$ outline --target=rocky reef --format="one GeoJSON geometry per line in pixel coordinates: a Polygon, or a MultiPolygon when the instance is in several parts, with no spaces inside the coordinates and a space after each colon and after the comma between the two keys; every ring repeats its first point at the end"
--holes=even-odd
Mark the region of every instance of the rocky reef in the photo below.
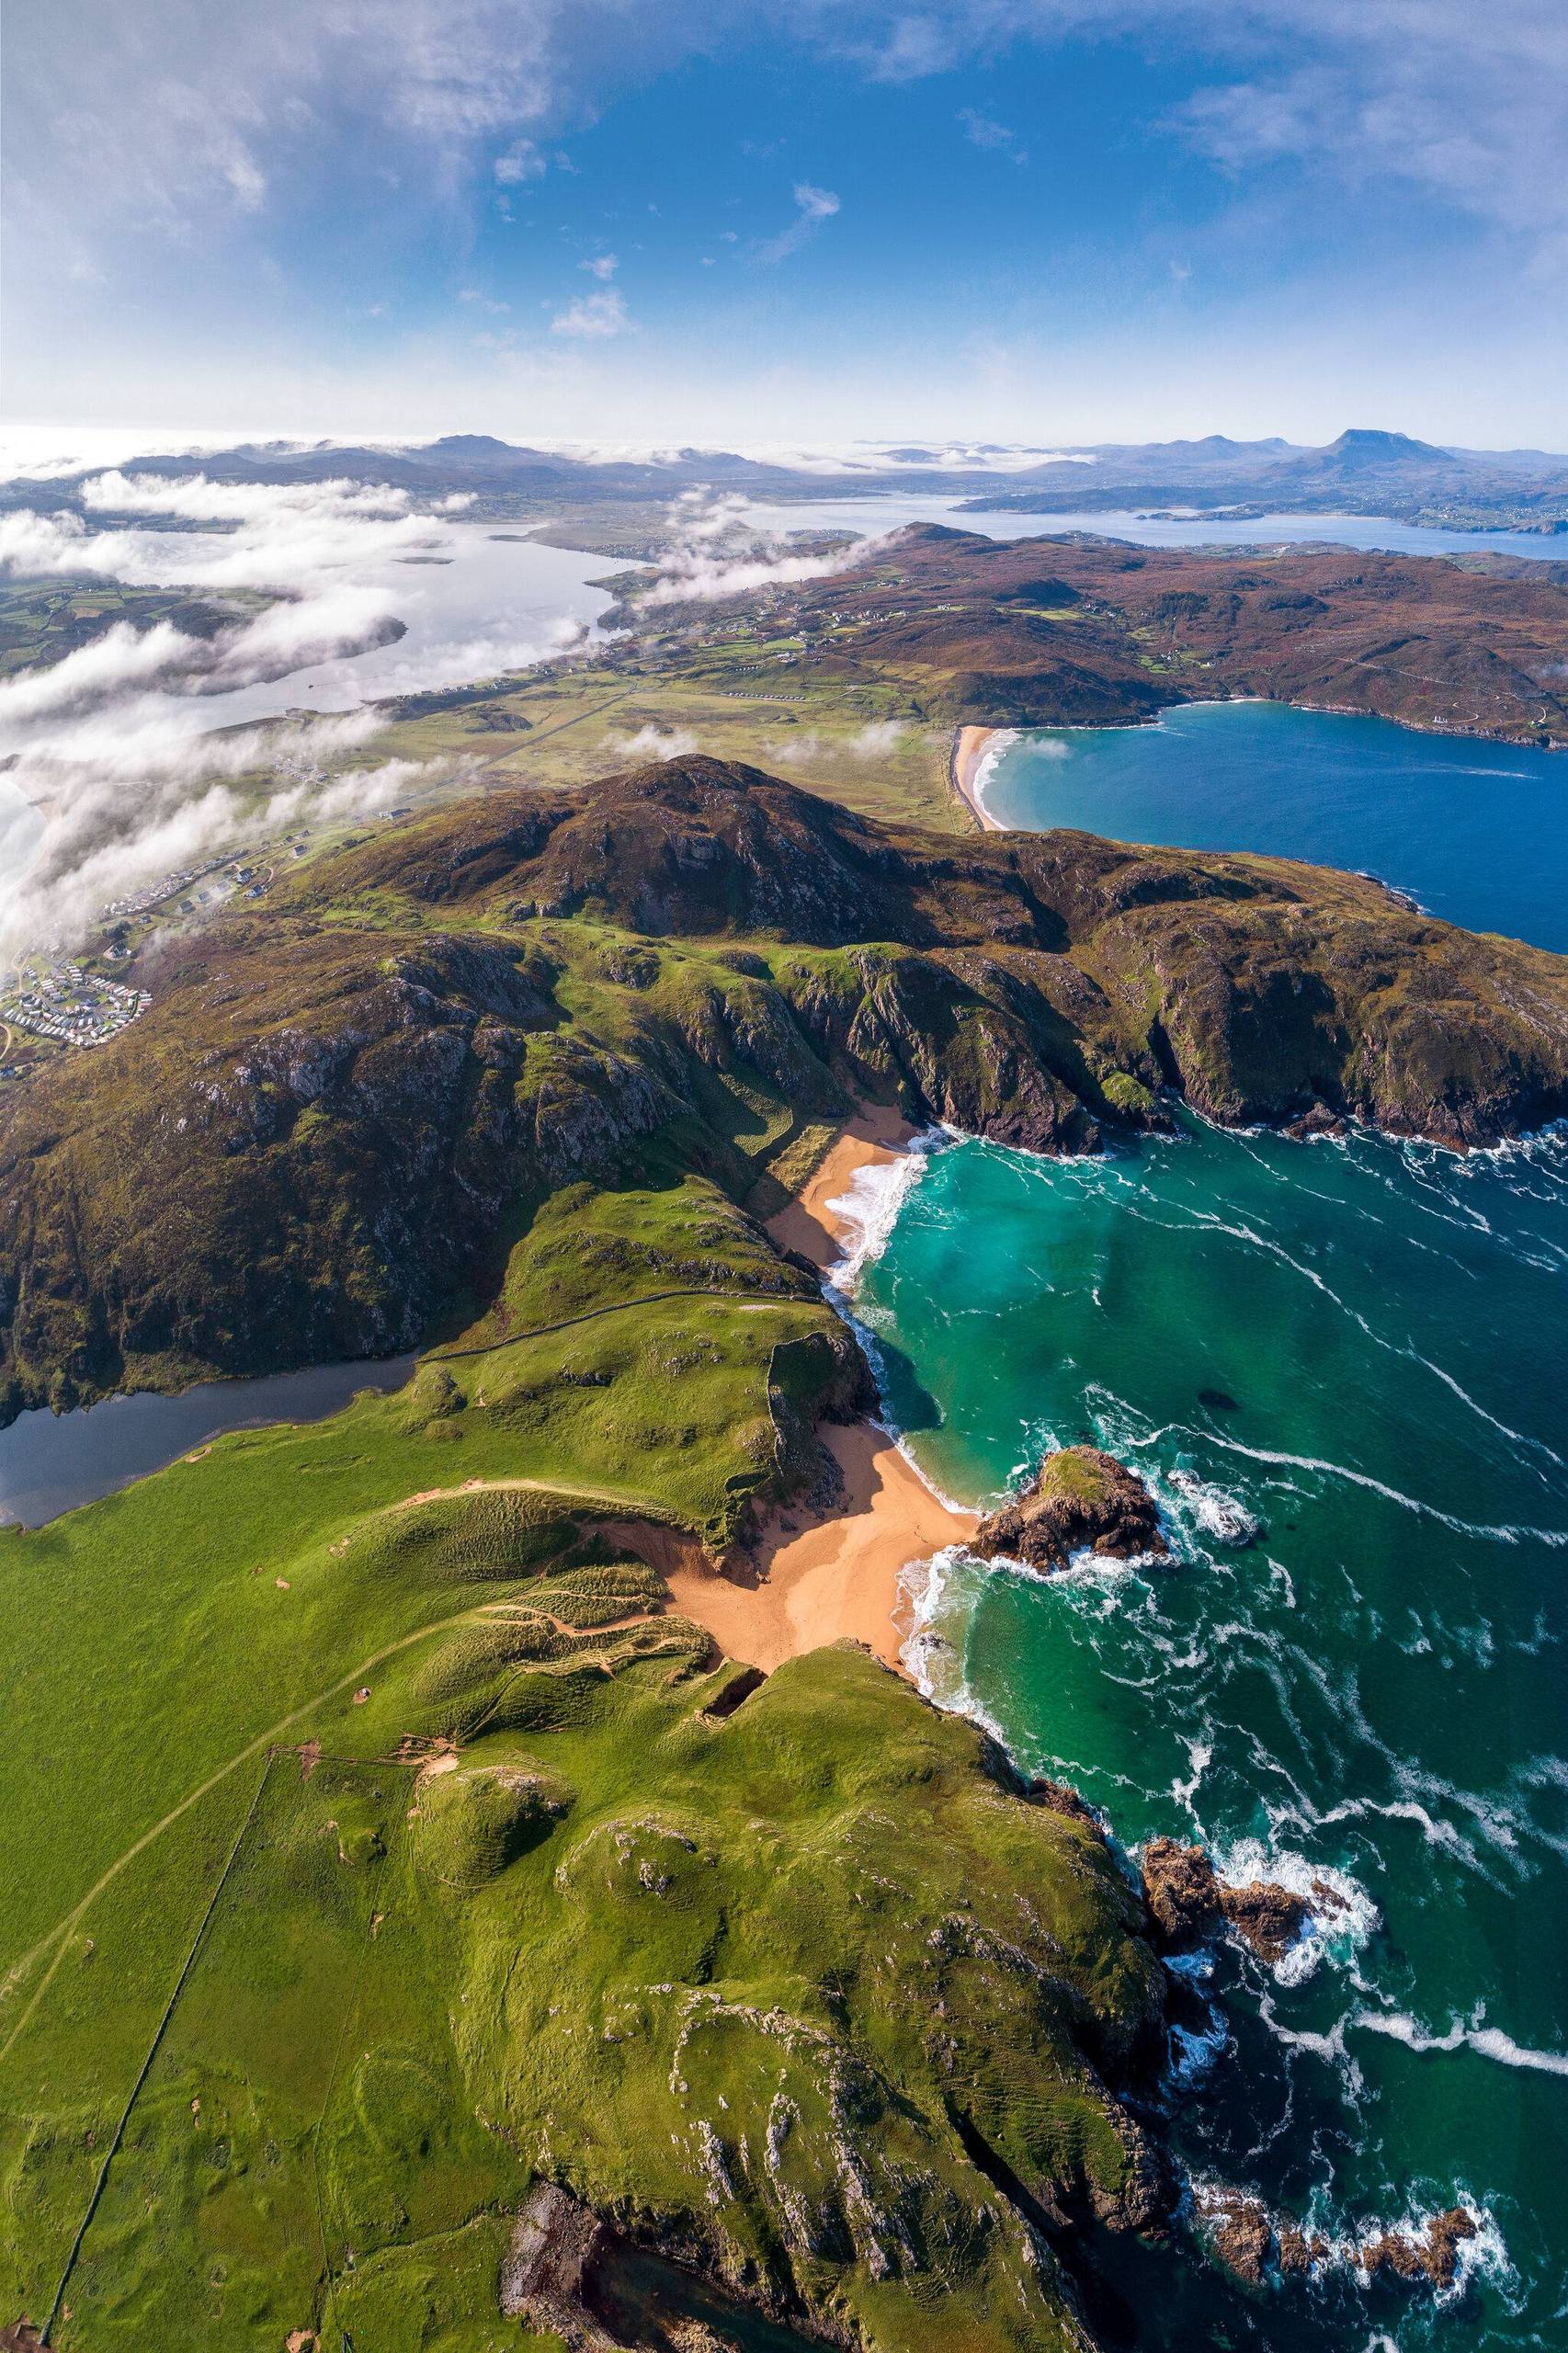
{"type": "Polygon", "coordinates": [[[983,1558],[1009,1557],[1046,1572],[1064,1569],[1074,1556],[1087,1552],[1104,1559],[1166,1558],[1169,1551],[1154,1501],[1141,1481],[1114,1457],[1089,1446],[1074,1446],[1048,1455],[1029,1486],[982,1520],[971,1544],[983,1558]]]}
{"type": "Polygon", "coordinates": [[[1458,2280],[1463,2249],[1479,2236],[1481,2225],[1471,2209],[1460,2205],[1391,2228],[1376,2226],[1358,2234],[1333,2235],[1271,2211],[1261,2200],[1221,2184],[1195,2185],[1193,2205],[1200,2234],[1213,2256],[1246,2287],[1262,2288],[1269,2279],[1308,2276],[1334,2267],[1357,2273],[1367,2281],[1386,2278],[1415,2285],[1424,2283],[1445,2295],[1458,2280]]]}

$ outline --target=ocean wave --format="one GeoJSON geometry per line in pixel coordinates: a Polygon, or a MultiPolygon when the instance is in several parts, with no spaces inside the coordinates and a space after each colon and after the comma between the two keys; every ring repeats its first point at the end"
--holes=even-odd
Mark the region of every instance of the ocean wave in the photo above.
{"type": "MultiPolygon", "coordinates": [[[[1020,740],[1020,730],[1004,728],[994,733],[971,780],[970,789],[972,800],[984,819],[995,826],[1005,829],[1005,822],[990,807],[986,795],[1003,758],[1020,740]]],[[[1067,757],[1067,747],[1063,745],[1060,750],[1036,744],[1030,749],[1045,757],[1062,758],[1067,757]]]]}
{"type": "Polygon", "coordinates": [[[1199,1478],[1195,1472],[1179,1465],[1168,1473],[1168,1484],[1176,1491],[1203,1533],[1218,1543],[1241,1548],[1252,1543],[1262,1533],[1263,1522],[1225,1489],[1199,1478]]]}
{"type": "Polygon", "coordinates": [[[1476,1524],[1354,1468],[1324,1458],[1251,1446],[1218,1431],[1185,1433],[1238,1456],[1267,1465],[1312,1472],[1349,1483],[1417,1516],[1429,1518],[1459,1534],[1506,1543],[1537,1542],[1554,1549],[1568,1547],[1568,1529],[1544,1529],[1526,1523],[1476,1524]]]}
{"type": "MultiPolygon", "coordinates": [[[[1452,2247],[1452,2277],[1445,2286],[1440,2276],[1431,2276],[1434,2307],[1441,2313],[1463,2302],[1472,2282],[1484,2279],[1513,2311],[1520,2310],[1519,2278],[1491,2205],[1461,2187],[1449,2207],[1410,2198],[1392,2222],[1371,2215],[1353,2222],[1335,2219],[1320,2191],[1299,2220],[1276,2210],[1256,2193],[1212,2175],[1193,2172],[1186,2180],[1182,2207],[1185,2221],[1213,2259],[1225,2260],[1215,2236],[1231,2218],[1250,2214],[1263,2220],[1278,2246],[1288,2234],[1305,2243],[1301,2249],[1309,2280],[1334,2273],[1367,2290],[1381,2271],[1390,2242],[1399,2243],[1415,2256],[1428,2250],[1434,2227],[1458,2210],[1468,2219],[1470,2233],[1452,2247]]],[[[1396,2341],[1381,2334],[1370,2338],[1365,2353],[1397,2352],[1396,2341]]]]}
{"type": "Polygon", "coordinates": [[[904,1150],[890,1161],[861,1165],[854,1171],[846,1192],[824,1204],[826,1211],[846,1228],[839,1256],[826,1273],[828,1284],[846,1300],[851,1299],[864,1267],[883,1255],[905,1202],[925,1172],[932,1154],[951,1140],[946,1130],[936,1126],[914,1136],[904,1150]]]}
{"type": "Polygon", "coordinates": [[[1504,2030],[1484,2025],[1484,2005],[1479,2005],[1471,2022],[1453,2018],[1448,2029],[1439,2034],[1402,2011],[1358,2010],[1348,2021],[1351,2027],[1393,2038],[1416,2053],[1451,2053],[1466,2047],[1503,2066],[1568,2077],[1568,2054],[1521,2045],[1504,2030]]]}
{"type": "Polygon", "coordinates": [[[951,1588],[956,1573],[976,1563],[961,1544],[941,1548],[927,1560],[908,1563],[898,1577],[899,1612],[909,1629],[900,1646],[899,1660],[925,1699],[943,1711],[966,1718],[989,1733],[1010,1756],[1014,1745],[1006,1729],[981,1703],[968,1683],[963,1651],[947,1633],[943,1621],[952,1602],[951,1588]]]}

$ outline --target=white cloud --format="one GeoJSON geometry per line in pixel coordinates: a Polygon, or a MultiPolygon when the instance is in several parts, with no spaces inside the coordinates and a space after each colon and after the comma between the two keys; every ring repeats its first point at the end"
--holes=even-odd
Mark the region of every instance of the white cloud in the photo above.
{"type": "Polygon", "coordinates": [[[872,51],[868,61],[874,78],[897,83],[921,78],[949,70],[967,45],[965,26],[943,26],[935,10],[927,14],[898,17],[872,51]]]}
{"type": "Polygon", "coordinates": [[[835,574],[869,557],[897,534],[862,537],[848,549],[826,555],[790,554],[788,542],[746,522],[747,501],[738,493],[683,492],[666,512],[676,543],[663,558],[652,585],[637,592],[638,606],[649,608],[724,598],[750,591],[835,574]]]}
{"type": "Polygon", "coordinates": [[[548,167],[547,161],[531,140],[520,137],[494,160],[493,170],[494,180],[505,188],[543,176],[548,167]]]}
{"type": "Polygon", "coordinates": [[[767,741],[765,747],[770,757],[797,767],[812,766],[823,758],[846,755],[857,760],[873,761],[890,756],[913,722],[898,719],[868,722],[846,737],[828,738],[813,729],[767,741]]]}
{"type": "Polygon", "coordinates": [[[780,234],[756,248],[758,260],[773,265],[788,257],[815,234],[824,222],[839,212],[842,201],[836,194],[804,182],[795,184],[793,192],[797,216],[780,234]]]}
{"type": "Polygon", "coordinates": [[[665,729],[650,722],[632,734],[608,733],[604,741],[618,756],[632,761],[665,761],[692,755],[699,746],[696,733],[685,728],[665,729]]]}
{"type": "Polygon", "coordinates": [[[585,260],[580,267],[601,283],[607,283],[615,278],[619,266],[618,256],[612,253],[603,253],[585,260]]]}
{"type": "Polygon", "coordinates": [[[406,491],[344,480],[287,485],[215,483],[199,474],[185,477],[130,476],[111,471],[83,483],[80,500],[89,514],[168,517],[199,525],[229,524],[231,530],[167,531],[134,525],[90,530],[82,517],[65,509],[48,517],[20,508],[0,516],[0,573],[108,576],[136,586],[187,585],[210,591],[242,588],[282,595],[311,594],[325,580],[361,571],[371,561],[429,551],[442,544],[439,525],[411,512],[406,491]]]}
{"type": "Polygon", "coordinates": [[[585,339],[608,338],[630,331],[632,325],[621,291],[612,288],[577,298],[551,320],[551,335],[585,339]]]}
{"type": "Polygon", "coordinates": [[[10,954],[51,941],[77,942],[90,930],[100,909],[173,871],[264,842],[300,824],[332,824],[369,814],[419,785],[459,771],[455,763],[393,761],[326,778],[316,764],[358,747],[376,724],[362,717],[301,729],[276,728],[224,738],[222,766],[211,749],[150,775],[128,769],[98,775],[69,800],[56,804],[40,847],[20,882],[0,904],[0,952],[10,954]],[[229,779],[258,770],[266,780],[242,791],[229,779]]]}
{"type": "Polygon", "coordinates": [[[971,106],[960,109],[957,117],[970,142],[980,148],[1006,153],[1016,164],[1024,165],[1028,161],[1027,151],[1021,147],[1013,131],[971,106]]]}

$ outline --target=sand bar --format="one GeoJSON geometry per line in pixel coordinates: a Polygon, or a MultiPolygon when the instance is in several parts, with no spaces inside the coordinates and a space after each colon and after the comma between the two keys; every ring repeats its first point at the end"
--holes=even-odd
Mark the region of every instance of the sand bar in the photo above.
{"type": "Polygon", "coordinates": [[[985,807],[976,790],[979,771],[994,737],[1005,731],[991,727],[966,725],[956,731],[950,760],[950,774],[954,789],[983,831],[1006,830],[985,807]]]}
{"type": "MultiPolygon", "coordinates": [[[[951,1509],[934,1495],[884,1430],[865,1422],[820,1432],[838,1465],[844,1490],[835,1509],[794,1506],[773,1513],[755,1548],[719,1573],[689,1557],[665,1571],[675,1608],[705,1628],[730,1655],[769,1672],[787,1658],[849,1637],[894,1666],[904,1629],[897,1622],[902,1569],[973,1534],[977,1516],[951,1509]]],[[[851,1119],[796,1200],[769,1222],[768,1232],[780,1245],[800,1250],[824,1270],[840,1256],[850,1228],[832,1209],[860,1167],[884,1165],[897,1157],[915,1132],[895,1113],[871,1106],[851,1119]]]]}

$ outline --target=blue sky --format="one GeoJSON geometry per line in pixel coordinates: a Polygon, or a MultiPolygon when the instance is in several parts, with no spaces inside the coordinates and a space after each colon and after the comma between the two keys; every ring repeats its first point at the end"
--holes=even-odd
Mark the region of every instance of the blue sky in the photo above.
{"type": "Polygon", "coordinates": [[[1568,13],[1551,0],[936,0],[925,10],[798,0],[271,0],[251,12],[205,0],[15,0],[7,27],[6,404],[10,418],[179,429],[337,434],[490,430],[518,438],[762,443],[910,435],[1071,442],[1225,430],[1321,439],[1355,422],[1490,446],[1568,443],[1568,13]]]}

